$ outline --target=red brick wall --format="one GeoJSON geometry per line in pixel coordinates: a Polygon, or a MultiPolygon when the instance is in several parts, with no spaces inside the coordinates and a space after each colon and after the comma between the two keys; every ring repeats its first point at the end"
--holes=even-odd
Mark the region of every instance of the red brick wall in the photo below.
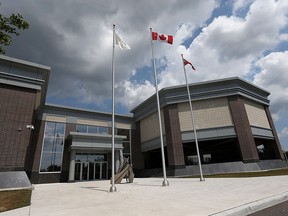
{"type": "Polygon", "coordinates": [[[30,153],[32,153],[30,158],[32,163],[31,168],[33,173],[34,172],[39,172],[40,160],[41,160],[42,146],[44,136],[45,126],[45,121],[37,120],[35,126],[35,133],[32,140],[31,145],[32,146],[31,149],[30,153]]]}
{"type": "Polygon", "coordinates": [[[0,171],[24,170],[27,148],[29,144],[31,130],[26,128],[26,125],[32,124],[33,120],[34,109],[36,96],[36,90],[23,88],[9,85],[0,84],[0,171]]]}
{"type": "Polygon", "coordinates": [[[177,104],[172,104],[174,105],[169,105],[164,107],[165,128],[166,134],[167,150],[169,167],[177,167],[185,166],[184,155],[182,141],[180,126],[180,123],[178,113],[178,108],[177,104]]]}
{"type": "Polygon", "coordinates": [[[268,106],[264,106],[265,110],[270,126],[272,130],[272,132],[274,136],[273,147],[276,157],[280,159],[284,160],[284,155],[283,155],[281,146],[277,133],[275,126],[273,122],[273,120],[268,106]]]}
{"type": "Polygon", "coordinates": [[[131,139],[132,145],[132,159],[133,169],[143,169],[144,167],[144,156],[141,150],[141,137],[140,126],[140,122],[136,122],[136,130],[132,130],[132,135],[131,139]]]}
{"type": "Polygon", "coordinates": [[[250,125],[248,117],[246,111],[243,98],[240,96],[229,96],[228,99],[229,104],[232,117],[237,135],[239,145],[243,162],[255,162],[259,161],[259,158],[256,146],[250,125]]]}
{"type": "Polygon", "coordinates": [[[36,122],[35,133],[32,140],[30,150],[30,155],[31,153],[30,160],[30,164],[28,168],[29,172],[29,176],[32,183],[39,183],[62,182],[67,182],[68,180],[70,161],[70,153],[69,148],[71,144],[70,140],[69,139],[69,133],[72,131],[76,131],[76,124],[71,124],[67,123],[65,127],[65,140],[63,156],[62,163],[62,169],[61,173],[39,173],[39,170],[41,159],[42,148],[46,122],[41,120],[37,120],[36,122]]]}

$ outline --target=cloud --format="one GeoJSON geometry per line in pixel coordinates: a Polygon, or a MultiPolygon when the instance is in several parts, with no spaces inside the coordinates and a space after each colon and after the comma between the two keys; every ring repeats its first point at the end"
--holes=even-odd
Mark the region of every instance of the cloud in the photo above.
{"type": "MultiPolygon", "coordinates": [[[[179,45],[175,55],[175,49],[169,49],[167,56],[167,66],[161,75],[161,79],[160,86],[167,86],[179,83],[183,83],[183,79],[181,62],[179,57],[182,52],[187,59],[192,61],[197,70],[195,73],[188,73],[188,79],[192,82],[235,76],[246,77],[251,73],[251,68],[256,66],[253,64],[262,56],[265,51],[275,48],[282,40],[285,35],[279,37],[281,30],[287,26],[287,12],[288,4],[283,1],[265,1],[254,1],[251,5],[246,17],[242,18],[235,15],[230,17],[224,16],[216,17],[212,22],[202,29],[202,31],[194,40],[187,49],[183,46],[179,45]]],[[[176,35],[181,33],[180,28],[176,35]]],[[[183,33],[182,38],[186,37],[183,33]]]]}
{"type": "MultiPolygon", "coordinates": [[[[255,73],[252,68],[261,67],[259,59],[262,58],[264,52],[274,48],[285,39],[285,33],[281,33],[282,28],[287,27],[287,14],[288,4],[284,1],[253,1],[245,2],[235,1],[239,4],[234,7],[234,10],[239,10],[241,5],[249,9],[245,17],[240,17],[233,15],[229,17],[225,16],[216,17],[207,27],[202,21],[202,31],[187,48],[181,44],[191,36],[197,25],[192,25],[188,22],[182,23],[174,36],[175,42],[173,46],[156,44],[155,47],[158,59],[162,59],[164,63],[161,67],[157,69],[159,82],[159,89],[169,86],[180,84],[184,84],[183,68],[180,55],[182,53],[186,59],[189,59],[198,70],[191,72],[187,67],[188,82],[194,82],[235,76],[246,77],[250,77],[255,73]]],[[[142,85],[135,85],[132,89],[136,90],[152,86],[150,82],[147,82],[142,85]]],[[[141,102],[137,96],[133,101],[141,102]]],[[[134,97],[134,94],[128,94],[127,97],[134,97]]],[[[146,96],[144,98],[151,96],[143,92],[146,96]]],[[[273,107],[279,107],[274,102],[273,107]]],[[[272,111],[276,110],[278,108],[273,108],[272,111]]],[[[214,4],[214,9],[218,6],[214,4]]],[[[134,86],[131,81],[130,86],[134,86]]],[[[276,116],[273,111],[272,116],[276,116]]],[[[151,91],[145,91],[150,93],[151,91]]]]}
{"type": "MultiPolygon", "coordinates": [[[[97,104],[105,103],[105,99],[111,98],[111,74],[112,52],[112,24],[116,24],[117,33],[133,48],[128,52],[115,51],[115,62],[116,82],[118,86],[117,98],[130,97],[132,102],[134,95],[120,88],[127,87],[127,81],[134,72],[135,75],[135,69],[151,65],[150,35],[149,31],[150,27],[160,32],[172,34],[185,22],[186,29],[182,27],[184,37],[189,37],[193,28],[203,24],[211,15],[213,10],[217,5],[216,0],[202,1],[181,1],[181,5],[177,0],[160,0],[156,2],[151,0],[137,2],[109,0],[109,1],[76,0],[72,2],[67,0],[60,1],[29,0],[22,2],[12,0],[1,5],[8,14],[14,12],[21,13],[30,24],[30,29],[22,33],[20,37],[15,38],[13,45],[7,49],[7,55],[47,65],[52,67],[48,93],[48,98],[75,98],[75,102],[88,103],[93,102],[97,104]]],[[[160,48],[156,57],[163,56],[165,52],[160,48]]],[[[175,39],[181,43],[183,38],[175,39]]],[[[141,86],[135,86],[131,89],[136,89],[141,86]]],[[[128,86],[133,86],[132,82],[128,86]]]]}
{"type": "Polygon", "coordinates": [[[245,9],[252,3],[253,3],[253,0],[235,0],[235,1],[233,5],[233,14],[235,15],[239,12],[244,10],[245,9]]]}
{"type": "Polygon", "coordinates": [[[273,113],[277,115],[281,111],[286,110],[288,106],[288,84],[287,86],[288,80],[287,74],[288,62],[287,63],[288,55],[288,51],[283,52],[273,52],[266,56],[260,59],[256,64],[262,70],[257,74],[255,75],[254,79],[254,83],[257,85],[262,86],[266,89],[271,92],[270,98],[271,102],[271,109],[273,113]]]}
{"type": "Polygon", "coordinates": [[[280,140],[281,145],[283,150],[288,151],[288,141],[287,143],[288,137],[288,127],[284,127],[281,131],[282,132],[278,133],[278,136],[280,140]]]}
{"type": "MultiPolygon", "coordinates": [[[[15,0],[3,2],[1,6],[7,14],[12,13],[20,13],[30,22],[30,29],[21,33],[20,37],[14,38],[13,45],[7,49],[7,55],[47,65],[52,67],[49,86],[48,98],[74,98],[76,103],[94,103],[100,106],[111,97],[112,32],[112,24],[116,24],[116,32],[133,48],[128,51],[115,50],[116,101],[129,110],[155,92],[153,79],[142,74],[144,68],[148,68],[147,74],[152,75],[150,36],[149,27],[156,31],[174,35],[174,45],[155,44],[155,53],[159,83],[159,89],[165,87],[184,83],[183,69],[180,54],[183,53],[185,58],[191,61],[197,69],[194,73],[187,68],[188,82],[194,82],[234,76],[247,77],[257,61],[257,67],[265,69],[268,59],[260,61],[265,51],[272,50],[280,43],[287,39],[287,32],[281,30],[287,26],[287,20],[288,2],[283,0],[275,1],[248,1],[236,0],[232,8],[232,16],[221,16],[211,20],[212,13],[221,5],[217,0],[202,1],[184,1],[168,0],[131,2],[127,0],[120,1],[112,0],[107,1],[77,0],[72,2],[67,0],[60,1],[30,0],[23,2],[15,0]],[[203,29],[191,44],[186,44],[198,28],[203,29]],[[242,9],[248,10],[245,16],[237,16],[242,9]],[[141,83],[137,79],[138,75],[142,77],[141,83]]],[[[258,80],[266,80],[259,75],[258,80]]]]}
{"type": "MultiPolygon", "coordinates": [[[[116,24],[116,31],[132,48],[128,51],[122,51],[116,47],[115,52],[116,103],[128,111],[150,96],[155,93],[151,55],[150,26],[154,31],[174,35],[174,45],[155,43],[155,52],[159,89],[166,87],[185,83],[180,53],[198,69],[194,71],[187,67],[188,82],[195,82],[237,76],[246,78],[271,92],[271,100],[270,107],[274,120],[279,122],[288,117],[287,108],[287,87],[288,79],[285,73],[288,67],[286,60],[288,56],[287,51],[281,51],[287,49],[288,33],[288,0],[237,0],[229,2],[214,0],[203,1],[199,0],[157,0],[136,1],[122,0],[97,1],[93,0],[48,0],[28,0],[24,1],[10,0],[2,2],[1,8],[6,16],[12,13],[20,13],[30,24],[29,30],[21,31],[20,37],[13,37],[13,44],[7,48],[6,55],[50,66],[52,70],[50,76],[48,95],[48,102],[58,101],[56,103],[65,105],[69,99],[69,105],[85,107],[91,104],[105,111],[110,112],[106,108],[111,99],[112,29],[112,24],[116,24]],[[215,13],[222,15],[214,17],[215,13]]],[[[285,130],[281,136],[287,138],[285,130]]]]}

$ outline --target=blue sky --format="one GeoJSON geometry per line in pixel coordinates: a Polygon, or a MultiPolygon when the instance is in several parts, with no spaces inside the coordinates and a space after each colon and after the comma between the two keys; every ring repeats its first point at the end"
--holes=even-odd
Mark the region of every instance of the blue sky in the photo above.
{"type": "Polygon", "coordinates": [[[181,63],[181,54],[197,68],[196,72],[188,73],[188,79],[191,83],[222,78],[239,76],[271,92],[270,99],[270,109],[283,147],[288,151],[288,76],[286,75],[288,66],[288,0],[233,0],[229,1],[211,0],[157,0],[136,1],[124,0],[120,1],[116,0],[99,1],[95,0],[28,0],[24,1],[14,0],[1,1],[1,12],[8,15],[12,13],[21,13],[31,26],[29,30],[22,32],[20,36],[13,38],[13,45],[7,48],[6,55],[50,66],[52,68],[48,92],[47,102],[63,105],[96,110],[100,111],[111,112],[111,73],[112,51],[112,25],[116,23],[116,32],[131,46],[131,50],[125,51],[117,49],[115,53],[116,91],[116,112],[120,114],[130,114],[131,109],[150,96],[155,93],[151,55],[150,38],[150,26],[154,31],[174,35],[174,45],[155,44],[155,55],[157,59],[159,89],[166,87],[185,83],[181,63]]]}

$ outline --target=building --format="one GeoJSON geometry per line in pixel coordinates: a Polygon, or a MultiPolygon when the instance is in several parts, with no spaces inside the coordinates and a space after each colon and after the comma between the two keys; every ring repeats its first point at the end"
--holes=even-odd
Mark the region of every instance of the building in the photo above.
{"type": "MultiPolygon", "coordinates": [[[[255,169],[255,164],[263,160],[270,160],[274,159],[283,160],[283,155],[275,127],[270,114],[268,97],[270,93],[263,89],[237,77],[204,82],[189,85],[198,140],[201,159],[202,164],[211,164],[228,163],[228,167],[227,171],[238,171],[255,169]],[[242,162],[240,163],[230,163],[232,162],[242,162]]],[[[190,165],[198,164],[195,141],[190,108],[188,98],[186,85],[163,88],[159,93],[166,160],[171,172],[170,175],[189,175],[197,173],[197,169],[191,169],[190,165]]],[[[154,95],[130,111],[134,114],[134,119],[136,127],[136,143],[133,144],[132,153],[137,156],[133,162],[134,169],[145,170],[161,167],[160,134],[157,113],[156,96],[154,95]]],[[[225,170],[223,165],[219,170],[219,166],[204,166],[206,173],[220,172],[225,170]]],[[[262,169],[270,166],[262,164],[262,169]]],[[[150,171],[148,175],[156,174],[150,171]]]]}
{"type": "MultiPolygon", "coordinates": [[[[111,174],[111,126],[112,114],[108,113],[49,104],[45,103],[50,71],[50,67],[0,55],[0,171],[25,171],[32,183],[62,182],[87,180],[108,179],[111,174]]],[[[272,168],[284,166],[283,156],[281,148],[269,109],[269,92],[239,78],[231,78],[200,83],[190,85],[191,93],[196,120],[196,126],[202,163],[207,167],[220,166],[226,163],[235,165],[231,169],[236,170],[241,166],[245,166],[266,161],[266,165],[261,168],[272,168]]],[[[156,100],[155,94],[132,110],[133,116],[125,115],[115,115],[115,122],[116,131],[115,140],[115,163],[116,171],[120,166],[123,157],[129,157],[137,176],[146,175],[161,175],[161,160],[156,100]]],[[[193,175],[198,162],[196,155],[194,135],[192,126],[186,86],[175,86],[159,90],[161,107],[162,123],[164,130],[165,153],[169,175],[193,175]]]]}
{"type": "MultiPolygon", "coordinates": [[[[109,113],[97,112],[89,110],[79,109],[47,104],[45,102],[49,78],[50,67],[45,66],[5,56],[0,56],[0,145],[0,171],[26,171],[26,172],[32,183],[61,182],[83,180],[106,179],[110,178],[111,168],[111,123],[112,115],[109,113]]],[[[116,171],[120,165],[122,156],[131,158],[130,154],[132,131],[132,117],[123,115],[115,115],[115,125],[116,129],[115,142],[115,151],[116,171]]]]}

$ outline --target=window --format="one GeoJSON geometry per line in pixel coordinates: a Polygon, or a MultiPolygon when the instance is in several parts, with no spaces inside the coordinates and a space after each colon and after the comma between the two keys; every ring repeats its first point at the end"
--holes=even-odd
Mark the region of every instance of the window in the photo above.
{"type": "Polygon", "coordinates": [[[97,126],[85,125],[78,125],[76,126],[76,130],[77,132],[86,133],[91,133],[104,134],[108,134],[108,128],[106,127],[97,126]]]}
{"type": "Polygon", "coordinates": [[[79,132],[83,133],[87,133],[87,125],[77,125],[76,127],[76,131],[79,132]]]}
{"type": "Polygon", "coordinates": [[[75,160],[77,162],[100,162],[107,161],[107,154],[90,153],[76,153],[75,160]]]}
{"type": "Polygon", "coordinates": [[[126,137],[123,141],[122,143],[124,148],[123,151],[123,156],[127,158],[129,157],[129,161],[131,158],[131,140],[130,142],[131,131],[127,129],[117,129],[117,135],[126,136],[126,137]]]}
{"type": "Polygon", "coordinates": [[[103,134],[108,134],[108,128],[106,127],[98,127],[98,133],[103,134]]]}
{"type": "Polygon", "coordinates": [[[42,150],[42,154],[40,166],[40,172],[59,172],[61,171],[63,151],[65,138],[65,124],[61,123],[51,122],[46,122],[45,132],[43,141],[42,150]]]}

